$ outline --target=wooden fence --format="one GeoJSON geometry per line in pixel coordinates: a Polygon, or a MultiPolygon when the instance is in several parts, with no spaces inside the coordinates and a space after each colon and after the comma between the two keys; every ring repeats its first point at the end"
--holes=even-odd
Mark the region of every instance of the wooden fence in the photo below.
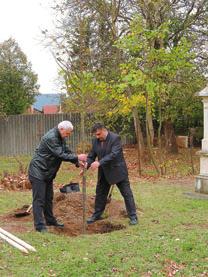
{"type": "MultiPolygon", "coordinates": [[[[81,140],[80,133],[80,115],[77,113],[72,113],[70,114],[51,114],[45,115],[41,114],[23,115],[17,115],[5,117],[1,116],[0,119],[0,155],[6,156],[10,156],[26,154],[32,155],[35,149],[39,142],[41,138],[47,131],[55,126],[60,122],[64,120],[69,120],[73,123],[74,127],[74,131],[68,142],[69,142],[69,148],[74,151],[81,140]]],[[[88,129],[86,136],[86,140],[91,143],[91,137],[88,129]]],[[[131,141],[126,138],[122,138],[124,144],[131,143],[131,141]]]]}

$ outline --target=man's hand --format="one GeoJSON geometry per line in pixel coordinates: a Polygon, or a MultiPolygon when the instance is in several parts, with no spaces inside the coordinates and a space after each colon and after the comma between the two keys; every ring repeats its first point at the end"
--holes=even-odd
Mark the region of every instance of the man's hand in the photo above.
{"type": "Polygon", "coordinates": [[[80,162],[82,163],[82,167],[81,165],[82,169],[79,174],[81,176],[83,176],[84,172],[85,169],[86,171],[88,164],[85,162],[80,162]]]}
{"type": "Polygon", "coordinates": [[[79,166],[83,168],[84,168],[86,163],[82,161],[79,161],[79,166]]]}
{"type": "Polygon", "coordinates": [[[86,162],[87,158],[87,155],[85,154],[79,154],[78,156],[78,160],[84,162],[86,162]]]}
{"type": "Polygon", "coordinates": [[[100,165],[101,164],[97,161],[96,161],[92,163],[90,167],[90,168],[94,170],[98,168],[100,165]]]}

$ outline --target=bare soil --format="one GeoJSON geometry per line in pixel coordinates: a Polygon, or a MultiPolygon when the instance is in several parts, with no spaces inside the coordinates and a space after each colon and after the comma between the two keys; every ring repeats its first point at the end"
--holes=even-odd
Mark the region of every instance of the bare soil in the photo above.
{"type": "MultiPolygon", "coordinates": [[[[57,218],[65,225],[63,229],[57,228],[52,226],[48,227],[49,232],[71,236],[78,236],[84,233],[83,214],[83,196],[81,192],[76,192],[64,194],[56,192],[54,202],[54,213],[57,218]]],[[[123,201],[120,201],[112,199],[110,203],[107,204],[106,209],[104,213],[104,219],[98,221],[94,223],[89,225],[85,224],[85,234],[107,233],[110,232],[126,228],[124,223],[124,218],[127,218],[125,207],[123,201]]],[[[20,217],[16,217],[17,213],[25,211],[27,209],[27,205],[23,207],[15,210],[6,215],[0,216],[1,227],[5,229],[10,232],[30,232],[34,230],[33,226],[33,218],[32,213],[29,215],[20,217]]],[[[86,204],[86,219],[93,213],[94,209],[94,197],[87,197],[86,204]]]]}

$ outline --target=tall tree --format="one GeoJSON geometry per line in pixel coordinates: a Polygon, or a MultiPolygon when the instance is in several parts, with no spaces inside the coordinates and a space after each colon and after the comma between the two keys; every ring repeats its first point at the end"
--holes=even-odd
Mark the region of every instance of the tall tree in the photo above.
{"type": "MultiPolygon", "coordinates": [[[[203,77],[199,73],[206,73],[207,55],[205,48],[207,41],[207,32],[208,4],[207,0],[150,0],[146,1],[142,0],[57,0],[54,8],[57,15],[60,11],[58,34],[51,36],[57,47],[57,52],[56,57],[61,57],[67,67],[68,72],[72,71],[73,65],[77,65],[77,62],[80,57],[73,50],[74,41],[76,45],[77,37],[74,35],[79,26],[77,19],[81,18],[84,22],[88,22],[88,49],[90,54],[90,67],[87,67],[87,73],[91,72],[94,76],[94,80],[102,80],[109,84],[106,94],[105,100],[111,98],[105,103],[109,111],[117,105],[117,110],[120,105],[120,101],[114,97],[114,88],[109,89],[110,86],[118,81],[120,70],[118,65],[121,63],[131,67],[131,58],[134,57],[134,67],[127,70],[129,75],[127,79],[133,74],[133,70],[138,71],[138,66],[144,76],[143,83],[144,89],[140,89],[140,94],[146,97],[146,118],[148,122],[148,132],[150,136],[150,144],[156,131],[153,128],[153,118],[154,114],[160,118],[160,123],[165,119],[164,107],[169,107],[170,102],[183,86],[176,85],[178,89],[172,87],[168,82],[173,83],[178,80],[183,83],[182,78],[174,78],[175,74],[171,68],[169,73],[167,66],[161,62],[163,56],[168,56],[168,52],[181,47],[184,43],[184,37],[188,43],[192,41],[189,51],[195,53],[194,62],[196,66],[195,70],[187,72],[188,80],[196,81],[192,75],[203,77]],[[128,53],[123,54],[123,49],[115,47],[115,43],[118,38],[125,37],[130,31],[130,25],[135,15],[140,16],[143,26],[149,33],[145,40],[147,48],[144,47],[142,52],[137,46],[142,42],[135,37],[130,40],[128,53]],[[148,56],[148,62],[145,50],[151,50],[152,56],[148,56]],[[142,71],[144,63],[146,68],[152,75],[142,71]],[[160,66],[161,73],[158,77],[157,74],[160,66]],[[158,78],[161,80],[158,86],[158,78]],[[168,30],[163,32],[164,27],[168,30]],[[163,101],[160,101],[162,95],[163,101]]],[[[135,99],[135,93],[140,86],[132,88],[131,83],[127,90],[129,102],[135,99]]],[[[136,119],[140,117],[136,115],[141,110],[136,104],[132,104],[132,108],[136,119]]],[[[129,82],[124,80],[125,76],[121,76],[121,82],[129,82]]],[[[191,98],[197,86],[189,91],[192,93],[191,98]]],[[[180,72],[181,76],[185,76],[185,70],[180,72]]],[[[78,71],[86,70],[80,67],[78,71]]],[[[185,90],[188,97],[188,89],[185,90]]],[[[83,44],[79,43],[78,48],[83,44]]],[[[139,30],[134,30],[137,34],[139,30]]],[[[82,38],[82,42],[84,37],[82,32],[82,38]]],[[[142,36],[138,35],[141,40],[142,36]]],[[[85,58],[89,56],[81,56],[85,58]]]]}
{"type": "Polygon", "coordinates": [[[49,34],[46,29],[43,33],[50,39],[52,43],[54,56],[60,68],[61,76],[63,76],[64,84],[68,97],[66,98],[64,107],[76,111],[78,110],[82,115],[82,130],[84,130],[84,114],[97,110],[101,113],[105,114],[116,101],[109,102],[109,98],[103,97],[104,86],[108,92],[108,81],[116,78],[119,67],[120,59],[120,50],[114,44],[119,35],[118,30],[118,15],[120,7],[120,1],[116,0],[112,1],[99,0],[95,1],[86,1],[70,0],[68,1],[56,1],[57,4],[54,7],[56,14],[59,15],[58,33],[49,34]],[[79,102],[78,107],[73,104],[79,102]],[[95,85],[98,91],[95,94],[95,89],[95,85]],[[91,102],[91,108],[87,105],[91,102]],[[102,103],[98,100],[102,98],[102,103]],[[83,106],[85,103],[86,107],[83,106]]]}
{"type": "Polygon", "coordinates": [[[70,30],[62,26],[63,30],[63,41],[61,46],[62,52],[57,49],[55,57],[58,64],[60,68],[60,73],[63,77],[64,81],[64,86],[67,93],[67,97],[63,101],[63,107],[64,111],[80,112],[81,117],[81,132],[82,144],[84,147],[85,137],[85,118],[87,112],[94,112],[94,110],[98,105],[99,101],[95,94],[97,94],[94,88],[95,78],[91,72],[93,72],[92,57],[90,46],[91,42],[91,38],[90,19],[89,17],[81,14],[74,18],[74,27],[70,30]]]}
{"type": "MultiPolygon", "coordinates": [[[[195,54],[195,63],[199,65],[198,69],[205,74],[207,73],[208,57],[206,47],[208,40],[208,29],[207,25],[208,11],[208,4],[207,0],[198,0],[200,1],[192,0],[150,0],[146,1],[142,0],[130,0],[131,4],[137,10],[137,14],[141,16],[146,27],[150,30],[156,30],[165,23],[169,23],[169,32],[165,39],[160,37],[155,37],[155,40],[152,40],[152,45],[155,49],[164,48],[170,48],[178,45],[184,37],[189,42],[191,42],[191,49],[195,54]]],[[[151,122],[151,109],[149,109],[149,122],[151,134],[153,134],[153,125],[151,122]]]]}
{"type": "Polygon", "coordinates": [[[22,51],[14,39],[11,38],[0,44],[0,99],[1,103],[0,104],[2,112],[7,115],[18,114],[25,112],[28,107],[34,102],[34,97],[38,94],[37,75],[33,73],[30,62],[28,63],[26,56],[22,51]]]}
{"type": "MultiPolygon", "coordinates": [[[[78,60],[82,63],[88,64],[87,71],[96,72],[97,78],[99,73],[100,78],[107,81],[117,78],[118,66],[122,58],[122,52],[115,46],[115,42],[127,29],[127,25],[121,23],[121,16],[124,16],[124,10],[122,13],[123,8],[129,9],[123,5],[129,2],[125,0],[113,0],[109,1],[105,0],[88,0],[84,1],[80,0],[56,0],[54,6],[54,10],[58,20],[56,23],[56,27],[57,33],[46,30],[43,32],[50,41],[50,48],[52,45],[54,56],[57,60],[61,59],[68,71],[73,71],[78,60]],[[88,44],[84,52],[80,50],[84,46],[83,42],[88,44]],[[82,43],[77,43],[77,34],[82,43]],[[76,43],[77,53],[73,50],[76,43]],[[82,52],[88,55],[76,55],[82,52]]],[[[86,67],[84,68],[79,68],[78,71],[86,71],[86,67]]]]}
{"type": "Polygon", "coordinates": [[[139,97],[143,94],[146,99],[146,127],[147,141],[150,154],[158,172],[160,172],[159,168],[154,160],[153,153],[151,146],[151,135],[148,117],[150,104],[154,103],[155,109],[159,109],[159,121],[163,122],[167,121],[171,134],[168,145],[173,144],[172,140],[174,137],[170,128],[173,117],[173,106],[177,109],[174,103],[181,93],[181,90],[185,90],[186,99],[193,97],[195,85],[187,94],[190,81],[195,80],[198,84],[202,84],[203,79],[195,63],[195,56],[190,50],[191,45],[184,39],[177,44],[170,47],[164,47],[164,43],[162,43],[160,47],[155,47],[155,41],[164,42],[169,34],[169,25],[168,23],[161,25],[156,29],[149,29],[141,17],[133,19],[131,26],[131,32],[125,36],[119,41],[118,46],[127,52],[128,59],[127,63],[121,67],[128,68],[121,80],[125,80],[125,87],[122,83],[123,92],[124,96],[129,95],[129,90],[134,98],[139,97]],[[169,104],[171,101],[171,108],[169,104]]]}

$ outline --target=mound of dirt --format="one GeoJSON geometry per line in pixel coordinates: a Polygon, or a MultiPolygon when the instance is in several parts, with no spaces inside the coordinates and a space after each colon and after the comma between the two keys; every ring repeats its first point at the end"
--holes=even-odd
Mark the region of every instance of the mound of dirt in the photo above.
{"type": "MultiPolygon", "coordinates": [[[[81,192],[76,192],[64,194],[57,192],[54,199],[54,215],[65,225],[63,229],[56,228],[51,226],[49,228],[48,226],[49,232],[71,236],[78,236],[83,234],[83,196],[81,192]]],[[[95,223],[88,225],[86,223],[86,234],[106,233],[127,228],[122,222],[125,217],[127,217],[123,201],[120,201],[112,199],[110,203],[106,207],[103,217],[104,219],[95,222],[95,223]]],[[[15,215],[18,212],[24,210],[24,207],[17,209],[11,213],[0,217],[2,227],[11,232],[13,231],[18,232],[25,232],[25,228],[29,228],[27,223],[33,221],[32,213],[29,215],[17,218],[15,215]]],[[[90,216],[94,210],[94,200],[95,200],[93,196],[88,196],[86,202],[86,218],[90,216]]],[[[25,204],[25,208],[27,207],[25,204]]]]}
{"type": "MultiPolygon", "coordinates": [[[[65,225],[64,229],[62,230],[52,227],[55,232],[62,233],[66,234],[70,236],[75,236],[79,235],[83,233],[83,195],[80,191],[75,193],[63,194],[57,193],[55,197],[54,204],[54,213],[58,219],[64,223],[65,225]]],[[[86,234],[101,233],[105,233],[126,228],[123,224],[118,223],[118,220],[125,216],[124,204],[122,201],[112,200],[111,203],[107,204],[106,209],[103,216],[104,219],[89,225],[86,225],[86,234]]],[[[86,218],[92,215],[94,208],[94,204],[95,198],[92,196],[88,196],[86,202],[86,218]]]]}

